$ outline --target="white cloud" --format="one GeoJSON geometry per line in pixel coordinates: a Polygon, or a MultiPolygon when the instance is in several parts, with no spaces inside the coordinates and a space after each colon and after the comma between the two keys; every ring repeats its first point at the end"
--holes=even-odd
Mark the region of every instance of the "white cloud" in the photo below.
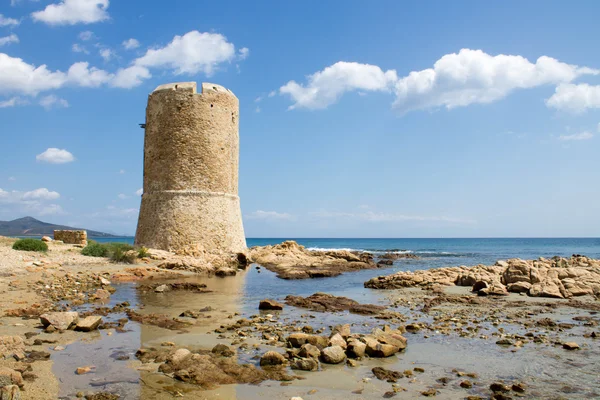
{"type": "Polygon", "coordinates": [[[144,79],[149,79],[151,75],[150,71],[146,67],[136,66],[135,65],[127,68],[122,68],[117,71],[114,77],[109,84],[113,87],[122,88],[132,88],[137,86],[141,84],[144,79]]]}
{"type": "Polygon", "coordinates": [[[201,72],[209,76],[213,74],[220,63],[229,62],[235,59],[235,46],[231,43],[221,34],[195,31],[191,31],[181,36],[175,36],[169,44],[161,48],[149,49],[145,55],[135,60],[133,65],[151,68],[171,68],[176,75],[185,74],[196,74],[201,72]]]}
{"type": "Polygon", "coordinates": [[[261,109],[258,105],[255,109],[256,114],[257,113],[260,113],[261,111],[261,109]]]}
{"type": "Polygon", "coordinates": [[[67,163],[71,162],[75,160],[74,156],[70,152],[65,149],[52,148],[48,148],[47,150],[42,153],[37,155],[36,158],[37,161],[46,162],[54,164],[60,164],[67,163]]]}
{"type": "Polygon", "coordinates": [[[600,70],[567,64],[547,56],[540,56],[534,64],[522,56],[508,55],[490,55],[480,50],[461,49],[459,52],[445,55],[435,62],[432,68],[412,72],[404,77],[398,78],[394,69],[385,72],[378,66],[358,63],[340,62],[309,76],[306,84],[302,85],[292,80],[278,90],[280,94],[290,95],[294,103],[290,108],[302,108],[316,109],[325,108],[334,103],[345,93],[351,91],[367,92],[372,91],[393,91],[396,96],[393,106],[402,113],[414,110],[436,109],[442,107],[449,109],[479,103],[484,104],[500,100],[515,90],[531,88],[549,84],[558,85],[570,82],[583,75],[598,75],[600,70]]]}
{"type": "Polygon", "coordinates": [[[135,195],[140,196],[143,194],[143,188],[138,189],[135,193],[135,195]]]}
{"type": "Polygon", "coordinates": [[[15,34],[11,34],[11,35],[3,37],[0,37],[0,46],[2,46],[13,43],[19,43],[19,39],[17,35],[15,34]]]}
{"type": "Polygon", "coordinates": [[[294,103],[289,109],[301,108],[316,109],[322,109],[334,103],[346,92],[357,90],[376,91],[390,91],[398,78],[395,70],[384,71],[378,66],[353,62],[338,62],[320,71],[308,76],[306,85],[301,85],[294,81],[290,81],[279,89],[280,94],[290,95],[294,103]]]}
{"type": "Polygon", "coordinates": [[[88,62],[76,62],[68,69],[68,82],[84,87],[98,87],[105,83],[106,83],[113,79],[113,75],[103,70],[93,67],[90,68],[88,62]]]}
{"type": "Polygon", "coordinates": [[[561,84],[556,88],[555,92],[546,102],[547,106],[561,110],[576,113],[581,113],[589,109],[595,109],[600,108],[600,85],[594,86],[587,84],[561,84]]]}
{"type": "Polygon", "coordinates": [[[359,212],[343,212],[320,210],[322,211],[311,212],[310,215],[317,218],[326,219],[346,219],[370,222],[387,222],[410,221],[433,222],[457,223],[464,224],[473,224],[477,221],[470,219],[465,219],[446,216],[431,216],[409,215],[394,213],[388,213],[371,211],[359,212]]]}
{"type": "Polygon", "coordinates": [[[104,60],[106,62],[110,61],[111,59],[115,57],[115,53],[110,49],[106,48],[105,49],[101,49],[99,52],[99,54],[104,60]]]}
{"type": "Polygon", "coordinates": [[[42,65],[38,67],[25,63],[22,59],[11,57],[4,53],[0,53],[0,95],[4,94],[19,93],[31,95],[35,95],[41,91],[56,89],[64,85],[68,79],[65,73],[58,71],[53,72],[47,69],[46,65],[42,65]]]}
{"type": "Polygon", "coordinates": [[[80,40],[84,41],[88,41],[95,37],[93,32],[88,30],[89,31],[82,31],[78,36],[80,40]]]}
{"type": "Polygon", "coordinates": [[[278,91],[272,90],[274,91],[269,92],[268,97],[272,97],[276,96],[277,92],[278,91]]]}
{"type": "Polygon", "coordinates": [[[127,172],[123,169],[120,169],[119,172],[119,174],[124,174],[127,172]]]}
{"type": "Polygon", "coordinates": [[[0,14],[0,27],[7,27],[7,26],[11,27],[18,26],[20,23],[20,21],[16,19],[3,16],[4,15],[0,14]]]}
{"type": "Polygon", "coordinates": [[[239,50],[239,54],[238,57],[240,60],[244,60],[245,59],[249,56],[250,52],[250,51],[248,48],[244,47],[239,50]]]}
{"type": "Polygon", "coordinates": [[[587,131],[585,131],[578,134],[562,135],[560,135],[558,139],[562,141],[575,141],[588,140],[593,138],[594,136],[591,132],[587,131]]]}
{"type": "Polygon", "coordinates": [[[55,191],[51,191],[46,188],[41,188],[29,191],[22,194],[22,200],[55,200],[60,198],[60,194],[55,191]]]}
{"type": "Polygon", "coordinates": [[[122,200],[128,199],[130,197],[122,193],[119,193],[117,197],[122,200]]]}
{"type": "Polygon", "coordinates": [[[0,212],[10,215],[17,213],[25,213],[37,215],[62,214],[64,212],[60,206],[56,204],[48,204],[47,202],[59,199],[61,195],[57,192],[48,190],[47,188],[41,188],[26,192],[16,191],[5,191],[0,188],[0,205],[1,203],[0,212]]]}
{"type": "Polygon", "coordinates": [[[281,213],[274,211],[269,211],[257,210],[245,216],[247,219],[270,220],[288,220],[290,221],[295,219],[295,217],[288,213],[281,213]]]}
{"type": "Polygon", "coordinates": [[[122,46],[127,50],[130,50],[138,48],[140,45],[139,41],[133,37],[122,42],[122,46]]]}
{"type": "Polygon", "coordinates": [[[85,46],[82,45],[77,43],[74,43],[72,46],[72,51],[76,53],[79,53],[90,54],[90,53],[85,46]]]}
{"type": "Polygon", "coordinates": [[[109,6],[109,0],[64,0],[57,4],[50,4],[44,10],[35,12],[31,14],[33,19],[51,25],[74,25],[79,23],[88,24],[108,20],[109,16],[106,10],[109,6]]]}
{"type": "Polygon", "coordinates": [[[69,103],[64,99],[58,97],[54,95],[49,95],[44,97],[40,100],[39,104],[47,110],[49,110],[53,108],[67,108],[69,107],[69,103]]]}
{"type": "Polygon", "coordinates": [[[0,102],[0,108],[14,107],[15,106],[28,104],[28,101],[25,100],[18,97],[14,97],[7,100],[1,101],[0,102]]]}

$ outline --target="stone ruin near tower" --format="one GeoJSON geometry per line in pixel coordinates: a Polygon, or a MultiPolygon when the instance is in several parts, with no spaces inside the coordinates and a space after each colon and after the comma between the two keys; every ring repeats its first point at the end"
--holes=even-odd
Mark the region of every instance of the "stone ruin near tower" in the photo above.
{"type": "Polygon", "coordinates": [[[143,191],[135,244],[157,249],[175,251],[193,246],[200,246],[207,251],[240,252],[246,249],[238,191],[239,143],[239,103],[237,97],[229,90],[216,84],[202,83],[199,94],[195,82],[162,84],[149,95],[146,113],[144,152],[144,168],[143,191]]]}

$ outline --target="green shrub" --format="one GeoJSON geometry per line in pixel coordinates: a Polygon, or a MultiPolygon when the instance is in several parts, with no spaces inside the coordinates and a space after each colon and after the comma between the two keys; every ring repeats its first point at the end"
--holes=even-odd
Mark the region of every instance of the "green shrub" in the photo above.
{"type": "Polygon", "coordinates": [[[111,261],[118,263],[123,263],[134,264],[136,260],[136,252],[129,251],[133,249],[128,245],[126,245],[130,247],[128,250],[126,246],[115,246],[112,250],[110,256],[111,261]]]}
{"type": "Polygon", "coordinates": [[[82,249],[81,254],[86,256],[97,257],[107,257],[109,252],[109,247],[105,244],[98,243],[94,241],[90,241],[87,246],[82,249]]]}
{"type": "Polygon", "coordinates": [[[147,248],[142,246],[138,249],[138,253],[137,257],[140,258],[149,257],[150,255],[147,248]]]}
{"type": "Polygon", "coordinates": [[[46,243],[42,241],[37,239],[28,238],[26,239],[20,239],[13,243],[12,249],[16,250],[29,251],[35,251],[44,252],[48,250],[48,247],[46,243]]]}

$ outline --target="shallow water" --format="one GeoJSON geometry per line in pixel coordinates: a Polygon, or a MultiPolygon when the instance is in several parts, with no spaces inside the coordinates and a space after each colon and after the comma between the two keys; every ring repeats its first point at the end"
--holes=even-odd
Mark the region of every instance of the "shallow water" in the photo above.
{"type": "MultiPolygon", "coordinates": [[[[231,339],[219,340],[213,330],[241,318],[257,314],[258,301],[266,297],[282,301],[287,294],[307,296],[319,291],[349,297],[363,303],[388,304],[394,292],[365,289],[361,283],[374,276],[389,273],[394,269],[403,268],[399,262],[394,268],[386,270],[366,270],[329,278],[294,281],[282,280],[263,268],[257,270],[253,267],[231,278],[196,277],[189,280],[206,284],[211,293],[194,293],[183,291],[139,293],[133,284],[116,285],[117,291],[110,299],[109,307],[126,300],[142,313],[158,313],[176,316],[188,309],[197,310],[211,305],[210,318],[199,319],[198,325],[185,329],[184,333],[128,321],[125,333],[101,331],[88,334],[86,340],[67,345],[65,351],[52,352],[53,371],[60,380],[60,398],[74,398],[77,391],[108,391],[120,394],[122,399],[172,399],[174,393],[182,393],[186,399],[240,399],[289,398],[295,396],[318,399],[379,398],[392,388],[389,383],[375,380],[370,369],[378,366],[401,371],[419,366],[425,368],[425,373],[402,379],[397,383],[409,391],[398,394],[399,398],[423,397],[418,393],[431,387],[440,388],[436,398],[447,399],[463,398],[466,394],[488,396],[487,385],[494,380],[525,380],[530,386],[526,398],[560,398],[579,399],[600,397],[600,350],[593,340],[577,340],[584,348],[576,353],[566,352],[559,347],[544,345],[527,345],[515,353],[495,344],[495,340],[470,339],[427,333],[432,337],[426,338],[423,333],[407,334],[408,346],[405,352],[387,359],[362,361],[357,368],[324,365],[321,372],[293,371],[307,379],[294,381],[287,387],[269,380],[259,385],[229,385],[210,391],[203,391],[194,386],[176,382],[161,374],[136,370],[142,366],[133,356],[140,347],[158,346],[167,340],[191,348],[211,348],[217,343],[231,344],[231,339]],[[478,373],[484,385],[465,390],[457,385],[463,379],[451,371],[455,368],[478,373]],[[79,376],[74,373],[76,367],[94,365],[95,373],[79,376]],[[436,379],[446,376],[452,379],[446,387],[438,383],[436,379]],[[131,360],[116,360],[116,354],[128,354],[131,360]],[[360,394],[351,393],[362,389],[360,394]]],[[[386,322],[344,312],[334,313],[318,313],[287,306],[280,314],[273,312],[274,318],[283,323],[300,320],[316,329],[342,323],[351,323],[353,332],[369,332],[373,326],[381,326],[386,322]]],[[[251,348],[237,353],[240,361],[257,363],[255,356],[265,353],[267,345],[258,350],[251,348]]],[[[578,310],[563,308],[551,312],[566,322],[572,322],[572,316],[583,314],[578,310]]],[[[116,313],[104,319],[115,320],[124,316],[116,313]]],[[[497,329],[490,325],[483,330],[490,334],[497,329]]],[[[408,309],[398,308],[399,312],[408,313],[408,309]]],[[[250,345],[258,342],[248,339],[250,345]]],[[[518,327],[509,328],[519,332],[518,327]]],[[[579,333],[575,330],[566,334],[579,333]]]]}

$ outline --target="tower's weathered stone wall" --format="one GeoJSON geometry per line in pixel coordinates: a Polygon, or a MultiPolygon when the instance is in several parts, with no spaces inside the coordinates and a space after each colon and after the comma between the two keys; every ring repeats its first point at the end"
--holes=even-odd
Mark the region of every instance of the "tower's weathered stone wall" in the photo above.
{"type": "Polygon", "coordinates": [[[229,90],[219,85],[202,83],[202,93],[197,93],[196,82],[161,85],[149,95],[146,116],[144,152],[144,178],[142,199],[135,243],[157,249],[176,250],[189,246],[199,244],[208,250],[219,250],[237,252],[246,249],[238,191],[239,139],[239,103],[237,97],[229,90]]]}

